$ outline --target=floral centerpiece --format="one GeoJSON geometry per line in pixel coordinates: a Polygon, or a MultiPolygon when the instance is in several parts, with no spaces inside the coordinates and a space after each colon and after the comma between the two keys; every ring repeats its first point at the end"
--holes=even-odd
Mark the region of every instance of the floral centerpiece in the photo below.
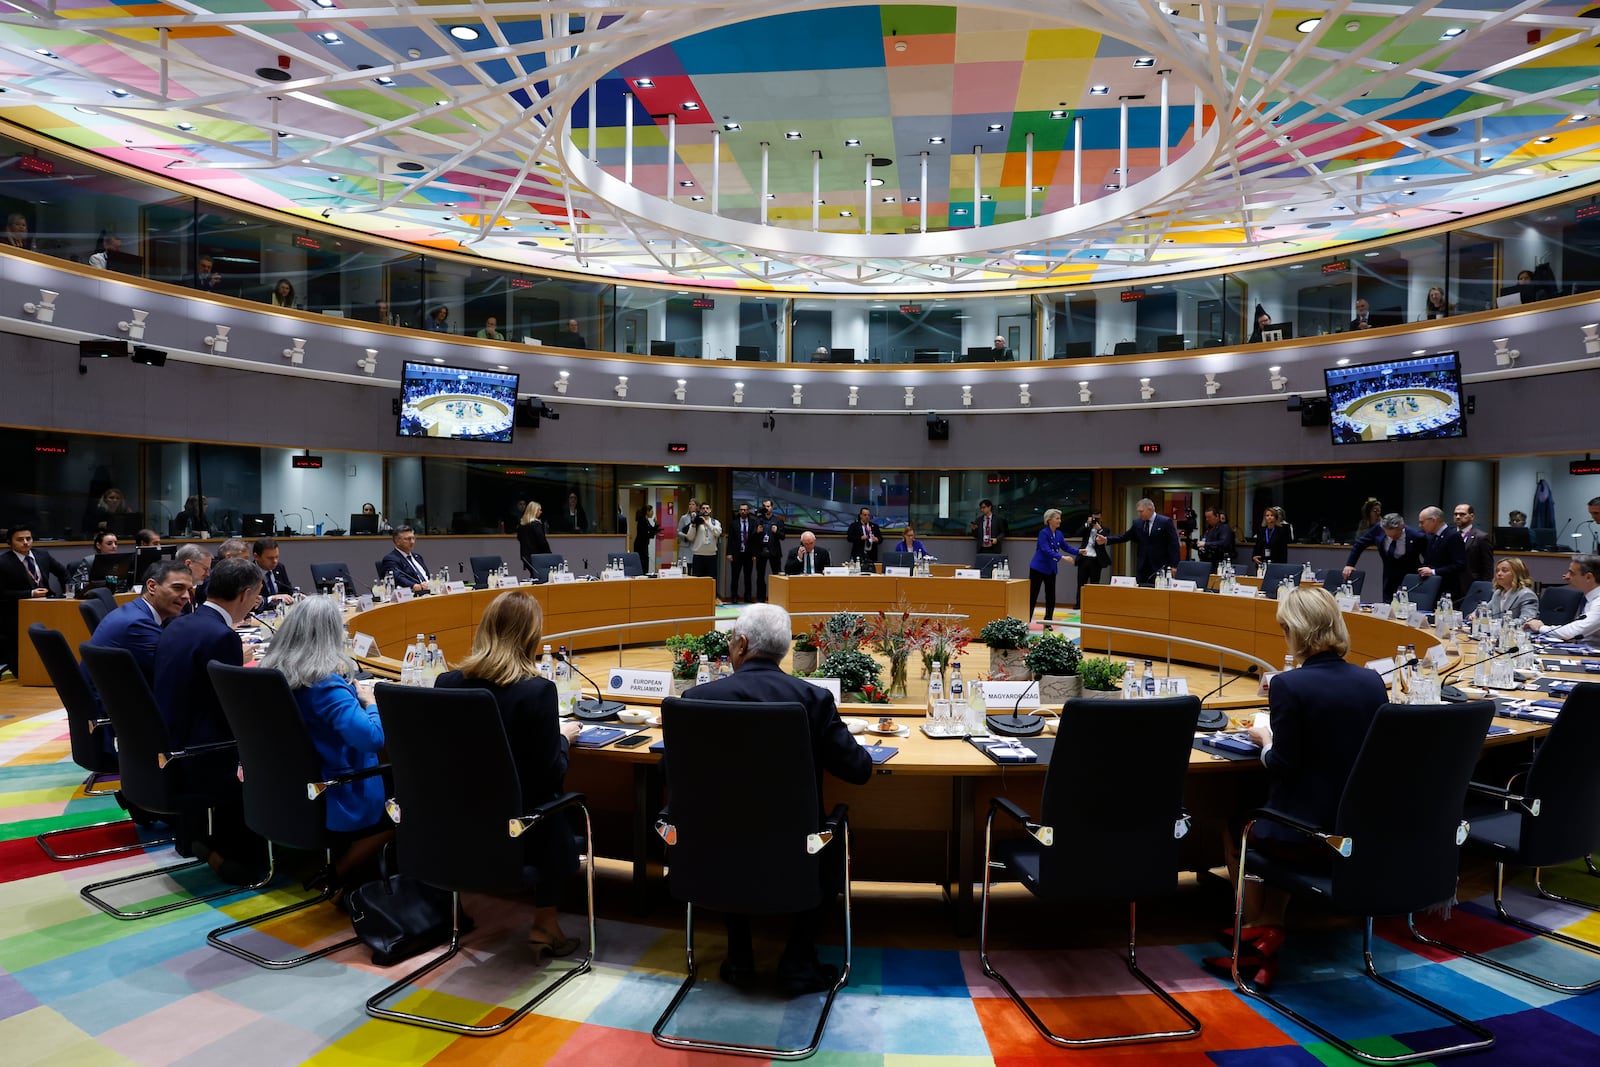
{"type": "Polygon", "coordinates": [[[886,700],[907,700],[907,666],[911,653],[921,648],[928,635],[930,621],[914,617],[903,599],[892,613],[880,612],[866,619],[866,642],[874,649],[886,657],[891,671],[886,700]]]}
{"type": "Polygon", "coordinates": [[[990,648],[989,676],[996,679],[1017,679],[1025,676],[1024,656],[1031,639],[1028,623],[1019,618],[1008,616],[990,621],[980,630],[979,639],[990,648]]]}
{"type": "Polygon", "coordinates": [[[958,621],[947,619],[926,619],[927,626],[921,645],[925,671],[931,671],[933,662],[940,664],[941,675],[947,677],[951,662],[963,655],[971,640],[971,632],[958,621]]]}
{"type": "Polygon", "coordinates": [[[829,653],[821,662],[818,673],[821,677],[831,677],[839,679],[841,693],[862,693],[869,684],[876,689],[880,680],[880,666],[871,656],[857,649],[846,649],[829,653]]]}
{"type": "Polygon", "coordinates": [[[702,637],[695,635],[675,634],[668,637],[664,643],[671,657],[671,668],[674,695],[679,695],[688,688],[693,686],[697,677],[700,656],[702,652],[702,637]]]}

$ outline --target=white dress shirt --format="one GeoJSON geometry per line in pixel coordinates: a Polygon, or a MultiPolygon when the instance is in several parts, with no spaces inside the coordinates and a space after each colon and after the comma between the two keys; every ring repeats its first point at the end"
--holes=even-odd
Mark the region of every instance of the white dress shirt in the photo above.
{"type": "Polygon", "coordinates": [[[1600,637],[1600,584],[1587,593],[1579,615],[1572,622],[1556,627],[1544,627],[1539,632],[1540,637],[1552,640],[1565,641],[1592,641],[1600,637]]]}

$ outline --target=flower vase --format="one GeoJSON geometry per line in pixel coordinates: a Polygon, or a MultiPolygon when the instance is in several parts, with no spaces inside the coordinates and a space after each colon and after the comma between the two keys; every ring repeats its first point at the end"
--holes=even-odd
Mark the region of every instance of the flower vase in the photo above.
{"type": "Polygon", "coordinates": [[[889,698],[891,702],[905,702],[908,698],[908,655],[901,654],[891,657],[890,664],[889,698]]]}

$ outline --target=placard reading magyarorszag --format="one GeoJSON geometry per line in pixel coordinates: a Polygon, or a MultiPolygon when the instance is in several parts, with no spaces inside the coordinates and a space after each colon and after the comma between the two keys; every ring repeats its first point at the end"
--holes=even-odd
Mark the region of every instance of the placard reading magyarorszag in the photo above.
{"type": "Polygon", "coordinates": [[[660,698],[671,696],[671,672],[662,670],[631,670],[618,668],[608,672],[606,692],[614,696],[660,698]]]}
{"type": "Polygon", "coordinates": [[[986,708],[990,710],[999,709],[1010,711],[1013,707],[1036,708],[1040,706],[1039,684],[1037,680],[1027,681],[1005,681],[987,680],[983,684],[986,708]]]}

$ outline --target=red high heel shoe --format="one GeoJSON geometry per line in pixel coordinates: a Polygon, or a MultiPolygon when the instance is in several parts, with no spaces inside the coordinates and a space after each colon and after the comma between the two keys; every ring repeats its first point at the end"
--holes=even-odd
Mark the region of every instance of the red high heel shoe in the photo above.
{"type": "MultiPolygon", "coordinates": [[[[1241,955],[1239,962],[1239,976],[1261,990],[1269,989],[1275,979],[1278,963],[1276,957],[1263,958],[1258,956],[1241,955]]],[[[1205,958],[1202,962],[1208,969],[1227,979],[1232,980],[1232,956],[1227,956],[1205,958]]]]}
{"type": "MultiPolygon", "coordinates": [[[[1243,953],[1264,958],[1269,958],[1276,955],[1284,941],[1284,927],[1279,925],[1242,926],[1243,953]]],[[[1231,950],[1233,943],[1233,928],[1229,926],[1218,932],[1217,939],[1220,944],[1231,950]]]]}

